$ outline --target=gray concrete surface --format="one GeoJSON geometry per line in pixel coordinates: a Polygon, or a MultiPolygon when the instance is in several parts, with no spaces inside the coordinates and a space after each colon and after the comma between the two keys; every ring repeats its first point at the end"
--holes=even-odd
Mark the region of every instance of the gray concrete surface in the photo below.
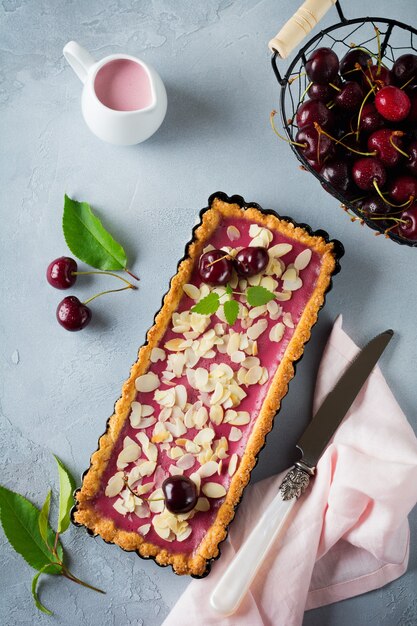
{"type": "MultiPolygon", "coordinates": [[[[416,348],[417,322],[416,251],[387,241],[350,222],[334,200],[307,173],[300,171],[288,146],[276,140],[269,127],[268,112],[277,105],[278,89],[270,68],[266,42],[298,5],[297,1],[211,0],[192,2],[163,1],[2,0],[0,4],[1,246],[1,482],[27,495],[40,506],[49,484],[57,491],[57,473],[51,452],[58,454],[78,477],[86,466],[159,303],[200,210],[211,193],[221,188],[324,229],[344,242],[346,249],[342,272],[338,277],[253,477],[255,481],[285,467],[290,461],[294,442],[308,419],[315,373],[332,320],[342,311],[346,330],[360,344],[388,326],[398,331],[389,356],[381,366],[410,422],[417,428],[416,348]],[[112,147],[97,140],[83,123],[80,110],[81,84],[62,58],[62,47],[69,39],[77,39],[98,58],[113,52],[131,52],[156,66],[166,84],[169,100],[167,117],[159,132],[145,144],[129,148],[112,147]],[[94,303],[94,320],[86,331],[68,334],[55,322],[55,309],[61,294],[48,286],[43,275],[50,260],[68,252],[62,235],[61,220],[64,193],[89,201],[127,249],[131,267],[141,276],[140,292],[107,296],[94,303]]],[[[71,528],[63,538],[75,573],[108,591],[102,597],[63,580],[45,579],[41,586],[42,601],[56,612],[53,620],[35,610],[30,594],[31,570],[0,533],[0,622],[6,626],[33,624],[158,626],[189,581],[71,528]]],[[[413,626],[417,623],[416,576],[417,511],[411,513],[412,549],[408,574],[381,590],[306,614],[304,626],[413,626]]],[[[367,12],[417,22],[414,0],[367,2],[367,12]]],[[[86,297],[112,282],[88,278],[78,282],[75,293],[86,297]]],[[[355,17],[363,14],[363,1],[349,0],[345,12],[355,17]]],[[[323,23],[330,24],[336,16],[327,15],[323,23]]]]}

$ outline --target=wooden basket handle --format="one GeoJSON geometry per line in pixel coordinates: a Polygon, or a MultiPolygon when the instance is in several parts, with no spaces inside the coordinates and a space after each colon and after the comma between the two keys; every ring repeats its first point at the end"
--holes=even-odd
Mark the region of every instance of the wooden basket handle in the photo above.
{"type": "Polygon", "coordinates": [[[332,6],[336,5],[336,0],[306,0],[303,4],[281,29],[273,39],[271,39],[268,45],[272,52],[277,51],[281,58],[287,58],[292,51],[306,36],[322,18],[332,6]]]}

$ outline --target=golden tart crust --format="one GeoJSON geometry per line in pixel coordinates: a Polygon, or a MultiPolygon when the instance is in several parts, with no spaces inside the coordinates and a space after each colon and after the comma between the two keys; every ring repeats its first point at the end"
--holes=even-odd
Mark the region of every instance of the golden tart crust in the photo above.
{"type": "Polygon", "coordinates": [[[249,480],[259,454],[272,427],[274,418],[287,391],[289,382],[294,375],[294,363],[302,356],[304,344],[308,341],[337,265],[337,253],[333,242],[328,242],[321,236],[311,235],[303,228],[272,214],[267,214],[252,206],[242,208],[239,204],[227,202],[220,197],[213,197],[209,209],[205,211],[187,250],[187,256],[180,264],[153,324],[147,334],[147,343],[140,348],[136,363],[132,366],[128,380],[123,384],[122,393],[108,422],[106,432],[100,437],[98,450],[92,454],[90,466],[84,475],[81,488],[76,492],[76,502],[72,516],[75,523],[86,527],[92,535],[100,535],[105,541],[114,543],[128,551],[136,551],[141,557],[152,558],[162,566],[171,565],[177,574],[186,574],[200,577],[209,573],[211,560],[219,556],[219,544],[226,538],[227,529],[235,514],[235,509],[249,480]],[[223,217],[228,218],[238,218],[257,223],[303,244],[320,255],[321,265],[315,288],[304,310],[272,380],[267,394],[254,425],[238,468],[232,479],[224,500],[217,513],[216,518],[193,554],[171,553],[169,549],[154,545],[137,533],[119,529],[113,520],[103,517],[94,507],[93,501],[100,489],[103,475],[112,454],[113,448],[129,415],[132,401],[136,398],[135,379],[146,372],[150,364],[150,355],[153,348],[158,346],[183,295],[183,285],[189,282],[193,268],[209,238],[223,217]]]}

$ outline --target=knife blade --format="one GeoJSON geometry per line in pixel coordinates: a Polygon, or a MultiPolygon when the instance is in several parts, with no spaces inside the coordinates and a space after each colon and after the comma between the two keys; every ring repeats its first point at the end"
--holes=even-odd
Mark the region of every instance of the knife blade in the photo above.
{"type": "Polygon", "coordinates": [[[308,486],[310,480],[314,475],[317,462],[335,432],[394,334],[392,330],[387,330],[374,338],[364,347],[342,375],[331,392],[327,396],[313,419],[305,430],[297,444],[302,453],[302,458],[285,474],[278,493],[261,515],[257,523],[221,577],[210,597],[210,603],[215,612],[223,616],[231,615],[235,612],[251,584],[270,547],[278,537],[282,538],[295,503],[308,486]]]}
{"type": "Polygon", "coordinates": [[[314,468],[328,443],[348,411],[393,336],[393,331],[389,329],[373,338],[358,354],[340,378],[333,389],[327,396],[311,422],[307,427],[296,445],[301,450],[302,456],[301,461],[310,468],[314,468]]]}

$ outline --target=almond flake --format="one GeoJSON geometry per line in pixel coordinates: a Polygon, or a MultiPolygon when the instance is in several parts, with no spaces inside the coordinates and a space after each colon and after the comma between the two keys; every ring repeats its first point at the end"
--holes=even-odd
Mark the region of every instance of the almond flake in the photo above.
{"type": "Polygon", "coordinates": [[[223,385],[219,382],[217,382],[215,388],[214,392],[211,397],[210,402],[211,405],[218,404],[221,399],[224,392],[224,390],[223,385]]]}
{"type": "Polygon", "coordinates": [[[294,267],[298,270],[302,270],[306,268],[309,264],[312,256],[312,252],[310,249],[306,249],[299,253],[294,262],[294,267]]]}
{"type": "Polygon", "coordinates": [[[249,230],[249,234],[251,238],[253,238],[257,236],[261,232],[262,228],[261,226],[255,223],[254,223],[250,225],[249,230]]]}
{"type": "Polygon", "coordinates": [[[105,491],[105,495],[110,498],[116,496],[121,492],[124,487],[124,472],[119,471],[110,478],[106,487],[105,491]]]}
{"type": "Polygon", "coordinates": [[[196,301],[200,298],[200,291],[195,285],[191,284],[184,284],[183,286],[183,290],[187,296],[196,301]]]}
{"type": "Polygon", "coordinates": [[[192,473],[189,477],[195,484],[197,489],[198,496],[199,495],[201,486],[201,479],[200,475],[196,472],[192,473]]]}
{"type": "Polygon", "coordinates": [[[285,331],[285,327],[283,323],[279,322],[277,324],[272,327],[270,331],[269,336],[270,341],[274,342],[278,342],[281,341],[285,331]]]}
{"type": "Polygon", "coordinates": [[[256,356],[258,353],[258,345],[256,339],[252,344],[252,349],[251,351],[253,356],[256,356]]]}
{"type": "Polygon", "coordinates": [[[141,453],[141,449],[139,445],[135,443],[132,443],[124,448],[118,455],[117,464],[118,469],[123,469],[131,462],[136,461],[139,457],[141,453]]]}
{"type": "Polygon", "coordinates": [[[154,391],[159,387],[160,383],[158,376],[152,372],[147,372],[149,373],[139,376],[135,381],[135,386],[137,391],[145,393],[154,391]]]}
{"type": "Polygon", "coordinates": [[[176,395],[175,393],[175,389],[171,388],[167,389],[162,389],[164,390],[159,389],[155,391],[154,396],[154,400],[161,406],[168,408],[172,408],[175,404],[176,395]]]}
{"type": "Polygon", "coordinates": [[[247,335],[249,339],[256,340],[266,329],[268,325],[268,323],[266,319],[260,319],[252,326],[247,330],[247,335]]]}
{"type": "Polygon", "coordinates": [[[259,381],[259,384],[262,385],[267,382],[269,378],[269,374],[267,368],[263,367],[263,372],[261,377],[259,381]]]}
{"type": "Polygon", "coordinates": [[[211,428],[204,428],[198,432],[194,438],[194,443],[198,445],[202,445],[206,443],[210,443],[213,439],[215,435],[215,431],[211,428]]]}
{"type": "Polygon", "coordinates": [[[253,385],[258,383],[262,375],[262,368],[259,366],[255,365],[248,370],[245,376],[245,383],[243,384],[249,385],[253,385]]]}
{"type": "Polygon", "coordinates": [[[145,450],[149,445],[149,437],[145,434],[147,433],[139,433],[135,435],[137,439],[141,444],[143,449],[145,450]]]}
{"type": "Polygon", "coordinates": [[[143,404],[142,407],[142,418],[151,416],[154,412],[154,407],[150,405],[143,404]]]}
{"type": "Polygon", "coordinates": [[[290,312],[286,312],[283,316],[283,321],[284,325],[290,328],[294,328],[294,324],[291,313],[290,312]]]}
{"type": "Polygon", "coordinates": [[[259,305],[261,306],[256,306],[250,309],[249,314],[250,319],[255,319],[260,316],[265,314],[267,311],[267,306],[265,305],[259,305]]]}
{"type": "Polygon", "coordinates": [[[166,358],[166,354],[164,350],[158,347],[154,347],[151,352],[150,358],[151,362],[155,363],[159,361],[164,361],[166,358]]]}
{"type": "Polygon", "coordinates": [[[175,404],[183,410],[184,410],[185,406],[187,402],[187,391],[185,386],[183,385],[177,385],[175,388],[175,404]]]}
{"type": "Polygon", "coordinates": [[[167,422],[165,424],[166,428],[175,438],[180,437],[187,432],[187,429],[183,423],[180,419],[176,419],[175,423],[167,422]]]}
{"type": "Polygon", "coordinates": [[[157,460],[158,454],[158,450],[156,446],[152,443],[150,443],[146,449],[144,449],[145,456],[147,457],[149,461],[154,462],[158,461],[157,460]]]}
{"type": "Polygon", "coordinates": [[[177,461],[176,466],[184,470],[188,470],[192,468],[194,466],[195,462],[195,458],[192,454],[188,453],[186,454],[185,454],[177,461]]]}
{"type": "Polygon", "coordinates": [[[156,468],[156,462],[150,461],[144,461],[138,466],[141,474],[143,477],[152,475],[156,468]]]}
{"type": "Polygon", "coordinates": [[[229,476],[233,476],[236,470],[238,461],[238,456],[235,452],[231,457],[228,466],[228,472],[229,476]]]}
{"type": "Polygon", "coordinates": [[[218,468],[218,464],[214,461],[209,461],[205,463],[199,468],[198,473],[201,477],[201,478],[205,478],[213,475],[217,472],[218,468]]]}
{"type": "Polygon", "coordinates": [[[229,335],[229,341],[227,347],[227,354],[230,355],[239,349],[240,343],[240,334],[238,333],[234,333],[229,335]]]}
{"type": "Polygon", "coordinates": [[[150,517],[150,511],[148,506],[147,503],[142,503],[140,504],[135,506],[134,511],[135,515],[140,518],[146,518],[150,517]]]}
{"type": "Polygon", "coordinates": [[[277,244],[271,247],[270,247],[268,251],[271,256],[276,257],[281,257],[283,256],[292,250],[293,246],[290,244],[284,243],[280,243],[282,244],[277,244]]]}
{"type": "Polygon", "coordinates": [[[188,525],[183,531],[176,534],[176,538],[178,542],[181,542],[185,540],[189,537],[192,532],[192,527],[188,525]]]}
{"type": "Polygon", "coordinates": [[[139,496],[148,493],[154,487],[154,483],[152,482],[148,482],[148,483],[140,485],[136,487],[136,492],[137,492],[139,496]]]}
{"type": "Polygon", "coordinates": [[[237,350],[231,354],[231,361],[234,363],[241,363],[245,358],[245,354],[243,351],[237,350]]]}
{"type": "Polygon", "coordinates": [[[162,489],[158,488],[150,495],[148,501],[149,507],[152,513],[160,513],[164,510],[165,506],[164,499],[163,501],[164,495],[162,489]],[[163,498],[160,500],[158,499],[163,498]]]}
{"type": "Polygon", "coordinates": [[[184,340],[180,338],[175,338],[177,339],[172,339],[165,343],[164,346],[165,349],[170,351],[173,352],[183,351],[184,350],[192,345],[192,340],[184,340]]]}
{"type": "Polygon", "coordinates": [[[202,485],[202,490],[203,494],[209,498],[223,498],[226,494],[226,490],[223,485],[213,482],[209,482],[202,485]]]}
{"type": "Polygon", "coordinates": [[[220,425],[223,419],[223,414],[224,414],[222,406],[218,404],[217,404],[210,407],[210,421],[217,425],[220,425]]]}
{"type": "Polygon", "coordinates": [[[250,416],[249,412],[245,411],[239,411],[234,418],[228,420],[228,423],[235,426],[242,426],[248,424],[250,421],[250,416]]]}
{"type": "Polygon", "coordinates": [[[207,498],[203,497],[199,497],[196,504],[195,509],[196,511],[205,512],[209,510],[210,508],[210,504],[207,498]]]}
{"type": "Polygon", "coordinates": [[[130,416],[130,422],[132,427],[134,428],[138,427],[139,424],[141,420],[142,414],[142,404],[138,402],[132,402],[131,404],[131,408],[132,410],[130,416]]]}
{"type": "Polygon", "coordinates": [[[283,292],[275,292],[275,298],[279,301],[285,301],[290,300],[292,296],[292,292],[288,290],[284,290],[283,292]]]}
{"type": "Polygon", "coordinates": [[[303,284],[303,282],[301,278],[300,277],[296,277],[296,279],[291,281],[287,280],[284,280],[283,285],[284,290],[289,290],[290,292],[295,291],[301,288],[303,284]]]}
{"type": "Polygon", "coordinates": [[[296,269],[292,268],[287,268],[287,269],[281,277],[283,281],[295,281],[297,278],[297,273],[296,269]]]}
{"type": "Polygon", "coordinates": [[[237,227],[233,226],[235,225],[229,225],[227,229],[227,235],[230,241],[235,241],[239,239],[240,237],[240,232],[237,227]]]}
{"type": "Polygon", "coordinates": [[[146,536],[148,533],[151,527],[151,524],[145,524],[143,525],[138,527],[137,531],[143,536],[146,536]]]}
{"type": "Polygon", "coordinates": [[[133,426],[133,424],[132,423],[132,427],[140,429],[145,429],[151,426],[157,422],[155,421],[157,421],[155,417],[150,417],[148,418],[142,418],[140,422],[137,426],[133,426]]]}
{"type": "Polygon", "coordinates": [[[205,425],[208,420],[208,412],[206,407],[204,406],[203,406],[199,408],[195,414],[194,418],[194,422],[197,428],[201,428],[205,425]]]}
{"type": "Polygon", "coordinates": [[[127,510],[124,505],[124,501],[120,498],[113,503],[113,508],[120,514],[124,516],[126,515],[128,511],[127,510]]]}
{"type": "Polygon", "coordinates": [[[228,439],[232,442],[236,442],[240,440],[241,439],[243,434],[241,430],[240,430],[234,426],[233,425],[230,431],[228,439]]]}
{"type": "Polygon", "coordinates": [[[171,464],[168,469],[170,475],[183,475],[184,471],[183,469],[178,467],[175,465],[171,464]]]}

